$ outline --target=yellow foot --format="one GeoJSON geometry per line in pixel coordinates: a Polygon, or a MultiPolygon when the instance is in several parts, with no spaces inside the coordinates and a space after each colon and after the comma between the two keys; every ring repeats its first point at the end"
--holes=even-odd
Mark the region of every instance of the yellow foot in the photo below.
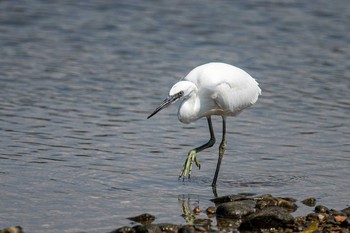
{"type": "Polygon", "coordinates": [[[192,170],[193,163],[194,161],[196,165],[200,170],[200,164],[196,156],[196,152],[195,150],[191,150],[190,152],[189,150],[188,156],[180,173],[179,178],[179,180],[182,176],[184,180],[186,176],[187,177],[190,178],[192,170]]]}

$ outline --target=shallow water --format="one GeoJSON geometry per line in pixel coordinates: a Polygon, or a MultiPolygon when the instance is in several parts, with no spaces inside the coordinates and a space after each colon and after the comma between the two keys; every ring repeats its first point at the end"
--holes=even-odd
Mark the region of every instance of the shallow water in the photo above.
{"type": "MultiPolygon", "coordinates": [[[[200,172],[194,167],[191,181],[181,182],[177,178],[188,151],[208,140],[209,135],[205,119],[189,125],[184,125],[177,121],[175,105],[147,120],[145,119],[166,96],[170,87],[194,67],[210,61],[223,61],[243,68],[259,81],[263,94],[256,104],[237,117],[228,119],[228,146],[218,180],[218,194],[250,193],[259,194],[270,193],[276,196],[290,196],[300,200],[314,196],[318,203],[340,209],[349,205],[350,130],[349,126],[350,50],[350,9],[347,1],[247,1],[236,3],[229,1],[206,1],[190,3],[186,1],[37,1],[0,1],[0,175],[1,179],[0,228],[12,225],[21,225],[26,232],[107,232],[123,225],[131,225],[126,217],[148,212],[157,216],[157,222],[186,223],[181,216],[183,205],[192,204],[206,209],[213,194],[210,186],[215,169],[219,144],[198,154],[202,167],[200,172]]],[[[215,117],[213,121],[218,142],[221,138],[221,118],[215,117]]],[[[298,215],[313,210],[299,204],[298,215]]]]}

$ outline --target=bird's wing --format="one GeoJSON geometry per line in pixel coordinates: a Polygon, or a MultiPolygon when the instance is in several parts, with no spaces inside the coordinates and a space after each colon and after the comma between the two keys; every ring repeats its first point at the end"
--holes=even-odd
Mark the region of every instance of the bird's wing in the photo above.
{"type": "Polygon", "coordinates": [[[244,83],[238,83],[220,82],[216,87],[215,91],[212,96],[213,99],[218,106],[227,114],[231,115],[235,115],[244,109],[250,106],[256,102],[259,94],[260,94],[260,89],[255,85],[257,84],[247,82],[243,84],[244,83]]]}

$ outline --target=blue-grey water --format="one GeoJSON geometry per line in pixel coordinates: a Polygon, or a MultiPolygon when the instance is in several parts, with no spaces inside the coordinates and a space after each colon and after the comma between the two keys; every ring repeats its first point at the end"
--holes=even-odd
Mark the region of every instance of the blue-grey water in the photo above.
{"type": "MultiPolygon", "coordinates": [[[[26,232],[108,232],[118,227],[132,223],[125,218],[147,212],[157,216],[156,223],[167,222],[186,224],[182,215],[182,204],[198,205],[204,209],[211,204],[209,199],[213,197],[211,183],[215,169],[221,132],[221,118],[215,116],[213,121],[218,140],[215,146],[198,154],[202,169],[193,168],[192,180],[183,182],[177,178],[189,150],[206,142],[209,138],[206,120],[202,119],[190,125],[181,124],[177,119],[177,107],[172,106],[148,120],[146,118],[167,95],[169,88],[195,66],[211,61],[221,61],[241,67],[259,81],[263,94],[255,105],[236,117],[228,119],[228,146],[220,172],[217,191],[219,195],[242,193],[266,194],[293,197],[299,200],[315,196],[317,203],[336,209],[346,208],[350,202],[350,120],[350,6],[348,0],[294,1],[290,0],[234,1],[132,1],[43,1],[36,0],[18,1],[5,0],[0,2],[0,228],[20,224],[26,232]]],[[[295,215],[311,212],[312,208],[304,206],[298,201],[299,209],[295,215]]]]}

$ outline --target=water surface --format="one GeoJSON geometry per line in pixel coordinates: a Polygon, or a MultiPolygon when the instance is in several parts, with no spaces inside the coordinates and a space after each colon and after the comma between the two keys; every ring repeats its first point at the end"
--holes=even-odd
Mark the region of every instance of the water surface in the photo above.
{"type": "MultiPolygon", "coordinates": [[[[181,216],[183,200],[206,209],[213,194],[210,186],[215,169],[219,144],[199,154],[202,170],[193,169],[193,177],[189,182],[178,181],[177,177],[189,150],[206,142],[210,137],[204,118],[188,126],[177,121],[175,105],[147,120],[146,118],[166,96],[170,87],[194,67],[210,61],[220,61],[240,66],[259,81],[263,94],[257,103],[237,117],[228,119],[228,146],[218,180],[218,194],[252,193],[294,197],[300,200],[309,197],[317,198],[318,203],[340,209],[347,207],[349,200],[350,131],[349,127],[350,49],[350,9],[346,0],[335,1],[246,1],[238,3],[229,1],[149,1],[29,1],[0,1],[0,175],[1,179],[0,226],[21,225],[26,232],[107,232],[123,225],[131,225],[126,217],[148,212],[157,216],[157,222],[186,223],[181,216]]],[[[221,118],[213,117],[217,141],[221,140],[221,118]]],[[[302,206],[296,215],[312,210],[302,206]]]]}

